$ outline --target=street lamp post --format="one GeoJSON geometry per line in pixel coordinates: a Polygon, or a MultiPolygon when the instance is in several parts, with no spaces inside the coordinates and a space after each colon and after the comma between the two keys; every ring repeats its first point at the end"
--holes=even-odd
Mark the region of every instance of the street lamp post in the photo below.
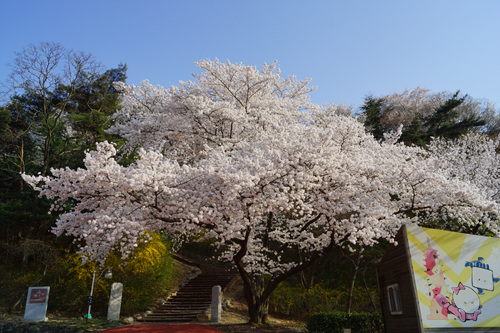
{"type": "Polygon", "coordinates": [[[92,318],[91,313],[91,307],[93,300],[93,296],[94,284],[101,278],[103,274],[106,279],[111,279],[112,277],[111,266],[100,271],[100,274],[97,279],[95,278],[96,274],[97,271],[93,271],[93,277],[92,282],[90,295],[87,299],[88,307],[88,312],[86,316],[85,316],[87,321],[88,320],[92,318]]]}

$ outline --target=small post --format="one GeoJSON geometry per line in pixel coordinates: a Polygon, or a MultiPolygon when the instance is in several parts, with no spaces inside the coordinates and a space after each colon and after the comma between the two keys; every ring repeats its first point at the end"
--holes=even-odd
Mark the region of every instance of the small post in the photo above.
{"type": "Polygon", "coordinates": [[[107,268],[103,269],[97,279],[95,278],[96,274],[96,271],[93,271],[93,275],[91,289],[90,295],[86,298],[88,306],[88,311],[86,315],[85,314],[86,321],[87,321],[92,318],[91,313],[91,306],[93,302],[93,297],[94,285],[101,277],[104,273],[105,273],[104,277],[107,279],[111,279],[112,277],[111,266],[107,268]]]}
{"type": "Polygon", "coordinates": [[[93,271],[93,275],[91,287],[90,296],[87,297],[88,311],[86,317],[85,315],[86,320],[88,320],[92,318],[91,313],[91,306],[93,302],[93,292],[94,288],[95,278],[96,271],[93,271]]]}
{"type": "Polygon", "coordinates": [[[220,322],[221,318],[222,307],[221,292],[221,286],[213,286],[212,291],[211,313],[211,321],[214,322],[220,322]]]}

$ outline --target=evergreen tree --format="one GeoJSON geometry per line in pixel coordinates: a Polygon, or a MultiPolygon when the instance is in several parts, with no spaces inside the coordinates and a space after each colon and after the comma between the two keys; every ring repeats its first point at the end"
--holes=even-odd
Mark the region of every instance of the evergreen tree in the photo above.
{"type": "Polygon", "coordinates": [[[421,114],[416,114],[412,121],[408,126],[404,127],[402,132],[401,139],[399,139],[408,145],[424,146],[428,143],[427,140],[427,135],[423,127],[422,118],[421,114]]]}
{"type": "Polygon", "coordinates": [[[94,150],[96,143],[106,140],[117,142],[121,140],[119,137],[106,133],[106,129],[112,125],[111,117],[115,111],[119,108],[119,93],[114,87],[114,82],[125,82],[126,76],[127,66],[121,63],[117,68],[113,68],[108,70],[94,80],[88,77],[84,74],[82,79],[86,82],[81,85],[74,95],[68,106],[68,125],[72,131],[74,143],[78,149],[72,155],[71,159],[74,164],[77,161],[82,162],[85,150],[94,150]]]}
{"type": "Polygon", "coordinates": [[[470,115],[463,119],[459,118],[460,114],[457,110],[458,107],[463,104],[467,96],[467,94],[459,99],[459,91],[458,91],[443,104],[435,110],[436,111],[425,119],[424,126],[426,129],[427,143],[429,143],[431,137],[441,137],[447,139],[455,139],[464,134],[470,131],[485,125],[486,121],[477,115],[470,115]]]}
{"type": "Polygon", "coordinates": [[[367,96],[365,100],[364,104],[361,109],[365,118],[364,121],[364,125],[367,131],[373,134],[374,137],[378,140],[383,139],[383,135],[385,131],[384,127],[381,122],[382,116],[383,116],[382,109],[383,100],[379,98],[375,98],[371,96],[367,96]]]}

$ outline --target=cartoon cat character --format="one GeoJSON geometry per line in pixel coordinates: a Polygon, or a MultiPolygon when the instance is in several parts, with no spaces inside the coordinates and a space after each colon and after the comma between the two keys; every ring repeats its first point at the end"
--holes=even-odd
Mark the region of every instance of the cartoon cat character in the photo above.
{"type": "Polygon", "coordinates": [[[456,316],[463,322],[470,320],[477,321],[478,315],[481,314],[481,306],[479,297],[475,291],[471,287],[465,286],[460,282],[458,286],[453,288],[453,298],[451,303],[446,299],[439,299],[438,302],[442,307],[446,308],[448,312],[456,316]]]}

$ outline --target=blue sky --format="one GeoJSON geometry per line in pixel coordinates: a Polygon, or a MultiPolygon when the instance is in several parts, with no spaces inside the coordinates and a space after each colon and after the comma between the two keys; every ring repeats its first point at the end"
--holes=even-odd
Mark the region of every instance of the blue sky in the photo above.
{"type": "Polygon", "coordinates": [[[460,90],[475,98],[482,98],[492,101],[500,110],[500,0],[414,0],[319,1],[273,0],[232,1],[212,0],[136,0],[43,0],[1,0],[0,5],[0,80],[4,81],[10,71],[8,65],[14,58],[14,53],[31,43],[36,44],[42,41],[57,41],[67,48],[91,53],[107,67],[115,67],[121,62],[128,64],[128,84],[138,84],[144,79],[163,86],[176,85],[179,80],[189,80],[196,69],[194,62],[201,59],[220,59],[260,67],[262,63],[277,60],[283,75],[295,75],[299,78],[312,77],[312,85],[319,87],[311,96],[315,103],[351,104],[359,107],[367,95],[378,96],[419,86],[435,92],[460,90]]]}

